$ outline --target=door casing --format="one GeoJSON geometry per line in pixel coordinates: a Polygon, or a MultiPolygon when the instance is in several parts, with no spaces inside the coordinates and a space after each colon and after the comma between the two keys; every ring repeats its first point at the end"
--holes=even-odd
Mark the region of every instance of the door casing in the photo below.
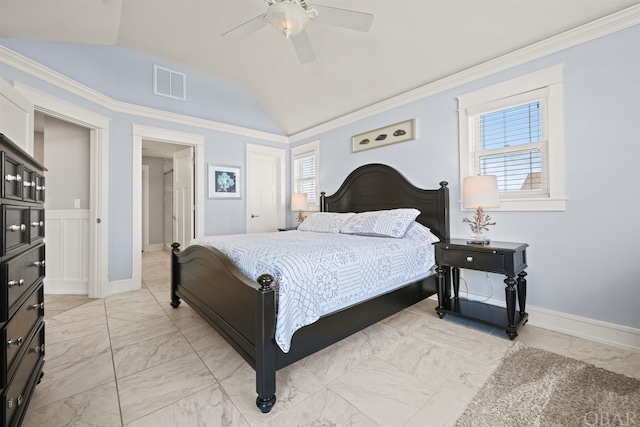
{"type": "Polygon", "coordinates": [[[39,91],[20,83],[14,82],[15,89],[22,94],[34,104],[34,110],[55,118],[90,129],[90,188],[89,219],[90,223],[89,232],[89,275],[88,298],[101,298],[111,294],[111,290],[108,275],[108,200],[109,188],[108,184],[109,162],[109,129],[110,119],[106,117],[53,96],[39,91]]]}
{"type": "Polygon", "coordinates": [[[155,141],[194,147],[195,171],[195,237],[204,237],[204,181],[204,135],[195,134],[136,124],[132,124],[132,154],[133,160],[132,167],[133,171],[132,178],[133,193],[132,230],[132,275],[131,286],[132,290],[141,288],[142,237],[142,196],[141,192],[142,184],[142,140],[147,139],[155,141]]]}

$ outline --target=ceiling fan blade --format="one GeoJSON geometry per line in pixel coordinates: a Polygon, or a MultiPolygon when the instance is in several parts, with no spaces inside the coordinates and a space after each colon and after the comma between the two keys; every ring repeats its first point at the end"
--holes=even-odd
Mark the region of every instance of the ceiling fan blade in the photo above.
{"type": "Polygon", "coordinates": [[[315,21],[326,24],[364,32],[369,31],[373,21],[374,16],[372,14],[324,6],[316,5],[312,5],[307,8],[310,9],[315,9],[318,13],[315,21]]]}
{"type": "Polygon", "coordinates": [[[308,37],[304,30],[297,35],[291,38],[291,40],[297,55],[300,63],[305,63],[310,62],[315,60],[315,55],[312,47],[308,37]]]}
{"type": "Polygon", "coordinates": [[[244,23],[225,33],[220,36],[228,40],[235,41],[240,39],[260,29],[268,24],[266,20],[266,14],[262,14],[244,23]]]}

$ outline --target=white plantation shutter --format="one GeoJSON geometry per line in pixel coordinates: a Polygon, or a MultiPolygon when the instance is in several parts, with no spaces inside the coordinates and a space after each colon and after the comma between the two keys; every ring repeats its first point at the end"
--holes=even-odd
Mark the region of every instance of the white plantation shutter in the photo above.
{"type": "Polygon", "coordinates": [[[294,192],[301,192],[307,194],[309,204],[313,204],[317,203],[317,199],[315,181],[316,175],[315,158],[315,154],[313,153],[305,153],[294,160],[294,180],[295,184],[294,188],[294,192]]]}
{"type": "Polygon", "coordinates": [[[292,149],[292,192],[297,193],[301,192],[307,194],[309,207],[318,208],[319,204],[318,181],[319,181],[318,172],[319,158],[318,143],[316,142],[292,149]]]}
{"type": "Polygon", "coordinates": [[[547,108],[548,88],[543,88],[468,109],[470,140],[470,163],[473,175],[493,175],[497,176],[501,198],[549,197],[549,180],[547,108]]]}

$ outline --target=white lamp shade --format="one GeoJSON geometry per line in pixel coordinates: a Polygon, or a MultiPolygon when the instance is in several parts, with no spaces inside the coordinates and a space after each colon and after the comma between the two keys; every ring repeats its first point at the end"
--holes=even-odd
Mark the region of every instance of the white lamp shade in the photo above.
{"type": "Polygon", "coordinates": [[[287,38],[298,35],[309,21],[309,17],[306,11],[300,6],[288,1],[281,1],[268,7],[266,20],[280,33],[286,34],[287,38]]]}
{"type": "Polygon", "coordinates": [[[500,205],[499,194],[498,190],[497,177],[492,175],[480,175],[463,178],[463,208],[492,207],[496,207],[500,205]]]}
{"type": "Polygon", "coordinates": [[[291,210],[293,211],[297,211],[304,210],[308,209],[308,201],[307,194],[305,193],[292,193],[291,206],[291,210]]]}

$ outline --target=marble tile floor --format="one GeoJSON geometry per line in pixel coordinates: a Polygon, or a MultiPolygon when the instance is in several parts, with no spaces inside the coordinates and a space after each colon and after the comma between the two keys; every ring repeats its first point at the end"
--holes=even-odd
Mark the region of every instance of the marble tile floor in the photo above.
{"type": "MultiPolygon", "coordinates": [[[[46,351],[45,376],[35,390],[23,426],[181,426],[350,426],[451,426],[513,344],[502,331],[449,316],[442,320],[435,313],[436,302],[429,299],[277,372],[277,403],[270,414],[261,414],[255,406],[255,373],[213,329],[184,303],[174,310],[169,304],[169,252],[148,252],[143,254],[143,289],[98,300],[76,295],[46,295],[46,351]]],[[[526,324],[519,332],[518,340],[631,376],[640,377],[640,352],[606,345],[557,333],[526,324]]]]}

